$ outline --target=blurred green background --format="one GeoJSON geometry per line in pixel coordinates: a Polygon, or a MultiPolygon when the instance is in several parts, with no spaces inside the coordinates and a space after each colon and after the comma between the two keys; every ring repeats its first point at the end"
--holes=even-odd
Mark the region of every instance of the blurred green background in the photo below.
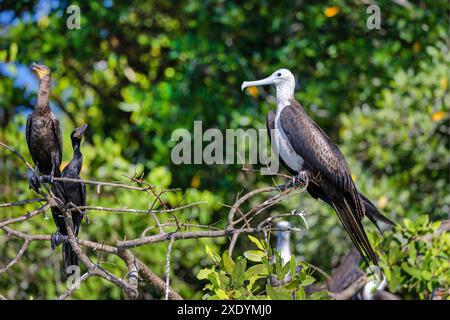
{"type": "MultiPolygon", "coordinates": [[[[162,188],[180,187],[182,191],[166,195],[165,199],[173,205],[184,198],[183,203],[206,201],[203,205],[177,213],[180,220],[223,227],[227,212],[222,203],[232,204],[238,192],[274,184],[271,177],[241,171],[241,165],[173,165],[170,159],[172,131],[178,128],[193,130],[193,120],[202,120],[204,128],[264,128],[267,111],[275,109],[274,88],[258,88],[242,93],[240,88],[242,81],[264,78],[280,67],[289,68],[297,78],[296,98],[310,115],[340,147],[349,162],[358,188],[374,201],[382,212],[395,221],[427,214],[431,220],[450,218],[449,179],[449,36],[449,1],[376,1],[381,10],[381,30],[369,30],[366,25],[368,4],[364,1],[215,1],[146,1],[2,1],[0,5],[0,140],[14,147],[31,161],[24,137],[25,119],[36,101],[37,82],[29,71],[31,62],[44,63],[52,69],[53,86],[50,105],[61,121],[64,138],[63,166],[72,157],[69,136],[74,126],[89,123],[87,138],[82,147],[85,159],[81,176],[85,178],[110,181],[125,181],[124,176],[144,173],[146,179],[162,188]],[[68,31],[66,7],[78,4],[81,10],[81,29],[68,31]]],[[[331,208],[304,194],[288,200],[268,212],[273,214],[288,212],[295,208],[307,210],[310,229],[306,231],[300,219],[291,220],[303,230],[295,234],[294,249],[296,256],[329,271],[340,256],[349,250],[351,243],[331,208]]],[[[0,277],[0,294],[15,299],[52,299],[66,289],[60,274],[60,248],[52,254],[49,243],[33,243],[20,263],[0,277]]],[[[184,297],[197,299],[202,296],[202,283],[194,277],[209,262],[204,251],[205,243],[217,250],[225,249],[226,239],[177,241],[174,246],[172,286],[184,297]]],[[[90,225],[83,224],[79,238],[108,243],[137,236],[153,222],[151,216],[89,212],[90,225]]],[[[0,203],[26,199],[36,196],[28,189],[25,167],[4,149],[0,149],[0,203]]],[[[153,199],[129,191],[106,189],[99,195],[88,185],[88,204],[112,207],[148,208],[153,199]]],[[[97,278],[91,278],[72,297],[82,299],[124,298],[120,289],[97,278]]],[[[134,251],[156,273],[163,277],[167,242],[142,247],[134,251]]],[[[51,234],[55,229],[52,219],[40,216],[13,228],[36,234],[51,234]]],[[[21,243],[0,233],[0,267],[6,265],[19,250],[21,243]]],[[[113,256],[103,256],[101,265],[119,276],[124,264],[113,256]]],[[[23,214],[35,205],[0,210],[0,219],[23,214]]],[[[161,298],[152,288],[142,287],[144,298],[161,298]]],[[[237,245],[237,254],[250,245],[244,237],[237,245]]],[[[98,252],[87,252],[95,262],[98,252]]]]}

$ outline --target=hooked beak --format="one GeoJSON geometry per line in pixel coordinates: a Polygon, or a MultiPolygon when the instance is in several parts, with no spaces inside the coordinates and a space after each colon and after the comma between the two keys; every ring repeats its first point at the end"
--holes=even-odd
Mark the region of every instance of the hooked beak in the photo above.
{"type": "Polygon", "coordinates": [[[31,67],[33,71],[38,77],[39,78],[41,78],[47,75],[47,71],[44,69],[39,65],[35,63],[33,63],[31,67]]]}
{"type": "Polygon", "coordinates": [[[84,125],[76,129],[76,131],[74,135],[74,137],[79,138],[77,139],[81,139],[84,133],[84,132],[88,126],[89,125],[85,124],[84,125]]]}
{"type": "Polygon", "coordinates": [[[266,78],[261,80],[253,81],[244,81],[241,87],[241,89],[243,92],[245,88],[253,86],[259,86],[273,84],[275,79],[273,76],[270,76],[266,78]]]}

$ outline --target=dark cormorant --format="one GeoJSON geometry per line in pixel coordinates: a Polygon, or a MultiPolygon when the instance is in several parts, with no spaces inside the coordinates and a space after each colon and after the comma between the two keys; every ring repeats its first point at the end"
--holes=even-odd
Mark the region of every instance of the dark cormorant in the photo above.
{"type": "Polygon", "coordinates": [[[257,81],[245,82],[241,85],[242,91],[245,87],[274,84],[276,88],[277,102],[277,113],[269,112],[267,124],[271,138],[271,143],[278,155],[283,166],[295,176],[293,183],[303,182],[307,186],[307,190],[315,199],[319,198],[333,207],[356,248],[366,261],[370,260],[373,264],[378,265],[378,259],[370,244],[362,224],[362,220],[365,215],[378,227],[377,220],[394,225],[389,219],[383,216],[369,200],[358,191],[353,181],[349,167],[343,155],[338,148],[324,132],[305,112],[302,107],[294,98],[295,78],[288,69],[280,69],[267,78],[257,81]]]}
{"type": "Polygon", "coordinates": [[[39,80],[39,89],[37,103],[33,111],[27,118],[26,131],[26,139],[30,153],[35,165],[35,169],[29,181],[30,187],[37,191],[40,185],[38,176],[39,172],[47,176],[52,183],[53,181],[53,176],[60,177],[60,167],[62,155],[62,142],[59,122],[49,106],[49,98],[51,86],[51,70],[46,66],[33,63],[32,68],[39,80]]]}
{"type": "MultiPolygon", "coordinates": [[[[62,252],[64,267],[64,273],[68,278],[73,272],[73,270],[67,271],[68,266],[79,266],[78,258],[67,239],[67,229],[63,215],[59,209],[52,210],[53,217],[58,230],[52,237],[52,248],[54,249],[56,245],[63,243],[62,252]]],[[[67,205],[72,204],[78,206],[85,206],[86,202],[86,188],[84,183],[62,181],[54,182],[53,190],[56,196],[62,200],[67,205]]],[[[87,124],[73,130],[71,134],[71,138],[73,149],[73,158],[64,168],[61,176],[65,178],[80,179],[80,173],[82,166],[83,158],[80,147],[83,134],[87,127],[87,124]]],[[[75,234],[77,237],[84,214],[84,210],[77,210],[72,212],[72,217],[75,234]]]]}

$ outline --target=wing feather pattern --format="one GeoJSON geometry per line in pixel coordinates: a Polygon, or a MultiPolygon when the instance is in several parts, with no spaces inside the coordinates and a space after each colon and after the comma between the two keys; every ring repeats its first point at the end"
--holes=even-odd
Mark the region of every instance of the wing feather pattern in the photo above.
{"type": "Polygon", "coordinates": [[[343,155],[337,147],[314,121],[308,117],[301,106],[293,99],[291,105],[284,108],[281,112],[280,118],[282,126],[294,150],[304,159],[306,168],[313,174],[314,179],[314,183],[319,185],[324,192],[331,203],[350,238],[361,255],[366,261],[370,260],[373,264],[378,264],[377,257],[370,244],[363,228],[362,222],[365,212],[365,207],[352,179],[348,165],[343,155]]]}

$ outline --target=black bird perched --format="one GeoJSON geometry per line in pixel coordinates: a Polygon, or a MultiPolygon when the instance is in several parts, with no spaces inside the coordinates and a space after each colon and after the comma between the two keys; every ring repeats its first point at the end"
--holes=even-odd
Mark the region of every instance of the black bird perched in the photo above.
{"type": "MultiPolygon", "coordinates": [[[[73,270],[67,269],[70,266],[79,266],[78,258],[68,241],[67,230],[63,214],[57,207],[52,210],[53,218],[58,229],[51,239],[53,249],[62,242],[63,244],[62,251],[62,255],[64,266],[64,272],[67,278],[73,273],[73,270]]],[[[72,204],[78,207],[86,205],[86,188],[84,183],[63,181],[54,182],[53,190],[56,196],[62,200],[68,207],[72,204]]],[[[73,130],[71,134],[71,138],[73,149],[73,158],[64,168],[62,172],[62,178],[80,179],[80,172],[82,167],[83,157],[80,148],[83,135],[88,125],[86,124],[73,130]]],[[[77,237],[84,214],[84,210],[73,210],[72,217],[75,234],[77,237]]]]}
{"type": "Polygon", "coordinates": [[[35,165],[35,169],[29,181],[30,188],[38,191],[40,184],[38,176],[39,172],[47,176],[52,183],[53,181],[53,176],[60,177],[60,167],[62,155],[62,145],[61,132],[59,122],[49,106],[49,98],[51,87],[51,70],[46,66],[33,63],[32,69],[39,80],[39,89],[37,103],[33,111],[27,118],[26,131],[26,139],[30,153],[35,165]]]}
{"type": "Polygon", "coordinates": [[[304,183],[307,187],[307,191],[315,198],[319,198],[333,207],[355,246],[364,259],[378,265],[378,259],[369,242],[361,221],[365,214],[378,227],[377,220],[394,225],[392,221],[382,215],[372,203],[363,195],[359,193],[352,179],[349,167],[343,155],[338,148],[323,131],[305,112],[300,104],[294,99],[295,81],[294,77],[288,69],[280,69],[267,78],[258,81],[244,82],[241,87],[243,91],[247,87],[274,84],[276,88],[277,102],[277,112],[268,112],[267,125],[271,139],[271,143],[278,155],[281,163],[291,174],[295,175],[292,184],[304,183]]]}

